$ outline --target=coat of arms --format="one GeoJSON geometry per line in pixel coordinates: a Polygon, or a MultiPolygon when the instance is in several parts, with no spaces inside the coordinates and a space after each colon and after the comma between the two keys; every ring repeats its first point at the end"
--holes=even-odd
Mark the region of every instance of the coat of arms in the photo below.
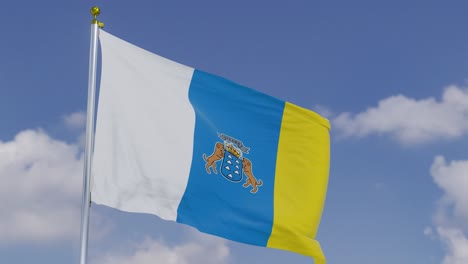
{"type": "Polygon", "coordinates": [[[244,187],[252,186],[251,193],[255,193],[258,191],[258,187],[263,184],[262,180],[257,180],[254,176],[252,170],[252,162],[242,155],[248,153],[250,149],[244,146],[241,141],[224,134],[218,134],[219,138],[223,140],[223,143],[216,141],[213,153],[208,157],[203,153],[203,158],[206,162],[205,166],[208,174],[211,174],[211,168],[216,175],[218,173],[217,168],[217,162],[222,160],[220,170],[221,175],[226,179],[232,182],[240,182],[243,178],[244,173],[247,179],[243,186],[244,187]]]}

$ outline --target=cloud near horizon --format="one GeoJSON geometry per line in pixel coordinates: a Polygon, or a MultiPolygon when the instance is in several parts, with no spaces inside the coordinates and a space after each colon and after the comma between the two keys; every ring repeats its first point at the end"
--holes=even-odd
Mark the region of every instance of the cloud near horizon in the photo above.
{"type": "Polygon", "coordinates": [[[431,142],[440,139],[453,139],[458,138],[468,133],[468,88],[464,88],[452,85],[444,89],[441,100],[439,101],[433,98],[429,98],[418,100],[401,95],[393,96],[389,97],[378,102],[378,106],[369,108],[365,111],[355,114],[346,112],[339,115],[332,120],[334,126],[340,133],[343,137],[363,137],[375,134],[382,135],[388,135],[395,138],[399,143],[410,145],[431,142]]]}
{"type": "Polygon", "coordinates": [[[92,264],[154,264],[156,259],[158,263],[173,264],[222,264],[229,263],[230,252],[225,240],[217,237],[201,234],[193,233],[188,242],[173,246],[169,246],[162,240],[158,241],[148,238],[144,239],[141,243],[131,246],[131,252],[127,253],[123,253],[119,251],[112,251],[104,254],[93,259],[92,264]]]}
{"type": "Polygon", "coordinates": [[[443,190],[444,194],[437,205],[436,211],[434,215],[434,222],[438,236],[444,245],[447,253],[442,264],[464,264],[468,263],[468,194],[468,160],[460,161],[451,161],[449,164],[442,155],[435,158],[430,171],[435,183],[443,190]]]}
{"type": "Polygon", "coordinates": [[[50,138],[43,130],[26,130],[18,133],[12,141],[4,142],[0,141],[0,193],[2,217],[0,219],[0,243],[25,242],[48,242],[79,237],[82,175],[82,162],[81,153],[78,146],[50,138]]]}

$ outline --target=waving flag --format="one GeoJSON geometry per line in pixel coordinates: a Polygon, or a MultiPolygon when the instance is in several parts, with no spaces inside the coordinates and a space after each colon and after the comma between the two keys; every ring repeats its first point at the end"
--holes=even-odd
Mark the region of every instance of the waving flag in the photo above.
{"type": "Polygon", "coordinates": [[[316,263],[325,263],[325,258],[319,244],[315,239],[326,195],[329,166],[329,122],[314,112],[264,94],[214,75],[173,62],[128,43],[101,30],[100,35],[102,54],[102,71],[93,162],[92,197],[93,202],[126,211],[148,213],[195,227],[200,231],[243,243],[292,251],[315,258],[316,263]]]}

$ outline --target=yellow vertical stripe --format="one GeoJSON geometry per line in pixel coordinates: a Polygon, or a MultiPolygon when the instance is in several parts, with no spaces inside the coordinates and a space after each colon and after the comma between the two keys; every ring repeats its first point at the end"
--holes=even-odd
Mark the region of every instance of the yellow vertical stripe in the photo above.
{"type": "Polygon", "coordinates": [[[320,245],[315,239],[320,220],[325,199],[328,180],[330,157],[330,145],[329,132],[330,126],[327,120],[313,112],[287,102],[284,111],[280,134],[277,158],[274,193],[274,215],[272,232],[268,241],[267,247],[282,249],[313,257],[316,264],[325,264],[325,258],[322,252],[320,245]]]}

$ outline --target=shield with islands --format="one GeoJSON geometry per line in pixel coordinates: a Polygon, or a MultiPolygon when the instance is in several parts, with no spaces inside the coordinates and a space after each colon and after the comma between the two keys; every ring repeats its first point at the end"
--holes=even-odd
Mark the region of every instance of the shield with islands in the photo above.
{"type": "Polygon", "coordinates": [[[242,155],[242,151],[236,147],[231,143],[225,143],[225,148],[223,161],[221,167],[221,173],[226,179],[234,182],[238,182],[242,180],[243,176],[242,163],[243,160],[242,155]]]}

